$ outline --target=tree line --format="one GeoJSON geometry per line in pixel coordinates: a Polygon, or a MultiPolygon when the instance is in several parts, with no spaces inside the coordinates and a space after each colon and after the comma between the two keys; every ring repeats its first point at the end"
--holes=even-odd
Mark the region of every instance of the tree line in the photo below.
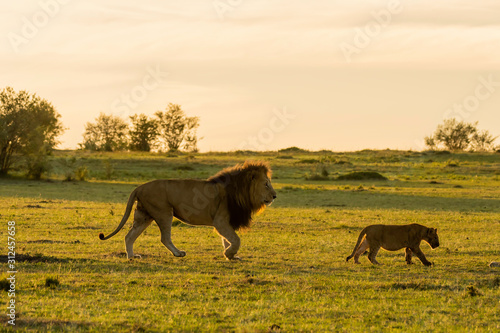
{"type": "Polygon", "coordinates": [[[95,120],[95,122],[88,122],[85,126],[85,131],[83,135],[83,142],[79,144],[81,149],[96,151],[117,151],[122,150],[143,151],[148,152],[154,150],[162,150],[175,151],[182,150],[190,152],[198,152],[197,146],[198,140],[196,131],[199,126],[199,117],[188,117],[178,104],[169,103],[165,111],[157,111],[152,118],[144,114],[129,116],[130,124],[118,116],[108,115],[101,113],[95,120]]]}
{"type": "MultiPolygon", "coordinates": [[[[49,169],[48,157],[59,142],[57,138],[63,133],[64,129],[60,115],[51,103],[35,94],[31,94],[24,90],[16,92],[12,87],[6,87],[0,93],[0,176],[5,175],[14,168],[26,170],[27,176],[38,179],[49,169]]],[[[179,105],[170,103],[164,111],[157,111],[152,117],[142,114],[129,116],[130,124],[119,117],[102,113],[92,122],[87,123],[80,148],[92,151],[105,151],[132,150],[141,151],[164,150],[173,151],[182,150],[196,152],[198,140],[196,132],[199,125],[199,117],[188,117],[179,105]]],[[[478,123],[468,123],[454,119],[448,119],[439,125],[433,134],[425,138],[426,145],[430,150],[471,151],[492,151],[500,148],[494,144],[496,138],[487,131],[477,129],[478,123]]]]}
{"type": "MultiPolygon", "coordinates": [[[[56,146],[60,143],[57,139],[64,131],[61,116],[51,103],[35,94],[31,94],[24,90],[16,91],[11,87],[7,87],[0,91],[0,176],[4,176],[13,169],[25,170],[29,177],[38,179],[49,170],[48,158],[56,146]]],[[[191,152],[198,151],[197,145],[198,139],[196,131],[199,126],[199,117],[188,117],[179,105],[170,103],[164,111],[157,111],[153,118],[143,114],[130,116],[130,125],[118,116],[100,114],[94,122],[88,122],[85,126],[85,130],[80,148],[85,150],[96,151],[114,151],[127,149],[140,151],[163,150],[174,151],[183,150],[191,152]]]]}

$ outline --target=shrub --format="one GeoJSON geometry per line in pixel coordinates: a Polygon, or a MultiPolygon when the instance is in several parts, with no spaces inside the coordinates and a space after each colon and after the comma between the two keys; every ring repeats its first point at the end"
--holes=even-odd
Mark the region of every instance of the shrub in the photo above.
{"type": "Polygon", "coordinates": [[[105,178],[105,179],[109,180],[111,179],[114,172],[114,168],[112,164],[110,159],[105,161],[104,160],[105,178]]]}
{"type": "Polygon", "coordinates": [[[315,159],[302,159],[298,161],[295,163],[310,164],[315,164],[320,162],[319,160],[315,159]]]}
{"type": "Polygon", "coordinates": [[[45,286],[51,289],[55,289],[60,283],[58,277],[52,276],[50,276],[46,278],[45,282],[45,286]]]}
{"type": "Polygon", "coordinates": [[[326,177],[320,174],[314,173],[311,175],[306,175],[305,179],[307,180],[316,181],[320,181],[329,180],[329,178],[327,175],[326,177]]]}
{"type": "Polygon", "coordinates": [[[80,181],[85,181],[87,178],[89,174],[89,171],[87,167],[85,166],[81,166],[76,169],[75,174],[76,179],[80,181]]]}
{"type": "Polygon", "coordinates": [[[28,177],[33,178],[37,180],[41,179],[42,175],[50,170],[50,166],[46,154],[40,154],[36,153],[32,154],[26,156],[26,161],[27,173],[28,177]]]}
{"type": "Polygon", "coordinates": [[[480,131],[477,127],[478,123],[467,123],[462,121],[458,121],[454,119],[447,119],[441,124],[437,128],[434,134],[428,137],[425,137],[425,144],[432,150],[442,147],[452,151],[462,151],[466,150],[475,151],[492,151],[494,148],[494,142],[497,137],[493,137],[488,131],[480,131]]]}
{"type": "Polygon", "coordinates": [[[459,161],[451,159],[450,159],[446,161],[445,166],[448,167],[458,167],[459,165],[459,161]]]}
{"type": "Polygon", "coordinates": [[[75,181],[73,180],[85,181],[89,174],[89,171],[87,167],[81,164],[81,159],[78,159],[74,156],[59,160],[59,163],[62,167],[64,171],[64,181],[75,181]]]}
{"type": "Polygon", "coordinates": [[[6,279],[8,278],[3,278],[5,279],[0,280],[0,289],[6,292],[8,292],[10,289],[10,282],[6,279]]]}
{"type": "Polygon", "coordinates": [[[481,292],[473,285],[468,285],[466,291],[466,295],[470,296],[471,297],[480,296],[481,294],[481,292]]]}

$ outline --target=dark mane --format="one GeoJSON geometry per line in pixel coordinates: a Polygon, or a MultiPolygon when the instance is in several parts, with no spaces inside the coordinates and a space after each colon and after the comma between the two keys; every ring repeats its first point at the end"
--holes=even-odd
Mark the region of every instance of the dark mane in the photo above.
{"type": "Polygon", "coordinates": [[[252,214],[258,211],[263,207],[261,203],[256,204],[252,199],[252,183],[258,175],[265,174],[269,179],[271,176],[271,169],[267,163],[259,161],[246,161],[245,163],[236,165],[236,166],[224,169],[208,179],[209,182],[222,184],[225,187],[228,210],[230,217],[230,225],[236,230],[249,227],[252,221],[252,214]]]}

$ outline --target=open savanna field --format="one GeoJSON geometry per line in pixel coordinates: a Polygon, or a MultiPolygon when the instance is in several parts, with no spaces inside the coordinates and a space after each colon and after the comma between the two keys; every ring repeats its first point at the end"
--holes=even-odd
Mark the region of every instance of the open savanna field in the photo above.
{"type": "MultiPolygon", "coordinates": [[[[500,154],[461,154],[395,151],[365,151],[349,153],[289,151],[261,153],[244,152],[191,154],[91,153],[79,151],[58,151],[51,157],[52,169],[47,179],[36,181],[14,175],[0,180],[0,213],[2,233],[2,280],[8,277],[6,260],[8,221],[15,221],[16,283],[16,329],[30,331],[161,332],[353,332],[360,331],[449,332],[498,332],[500,328],[500,268],[488,268],[490,261],[500,261],[500,154]],[[172,238],[175,245],[188,253],[184,258],[174,257],[160,242],[160,231],[154,223],[136,240],[134,250],[143,257],[132,261],[126,259],[124,237],[132,223],[132,217],[121,232],[107,241],[98,240],[99,232],[109,234],[119,223],[130,193],[138,184],[161,178],[207,178],[221,169],[247,160],[265,160],[271,165],[278,199],[255,218],[251,229],[241,232],[240,261],[226,261],[220,238],[210,227],[193,227],[174,222],[172,238]],[[359,265],[344,260],[352,251],[360,231],[369,224],[402,224],[417,223],[438,229],[441,246],[433,250],[425,243],[420,247],[434,266],[426,267],[415,257],[413,266],[405,263],[403,250],[395,252],[381,250],[377,258],[383,265],[374,266],[362,255],[359,265]],[[378,172],[388,180],[336,180],[354,171],[378,172]]],[[[8,330],[7,291],[3,291],[2,330],[8,330]]]]}

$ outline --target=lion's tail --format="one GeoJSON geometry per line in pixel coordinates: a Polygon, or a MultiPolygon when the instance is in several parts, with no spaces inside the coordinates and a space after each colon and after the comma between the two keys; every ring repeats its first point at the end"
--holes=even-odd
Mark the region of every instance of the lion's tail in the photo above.
{"type": "Polygon", "coordinates": [[[112,233],[105,237],[103,233],[99,233],[99,239],[104,240],[106,240],[110,238],[119,232],[123,227],[127,221],[129,217],[134,204],[136,200],[136,196],[137,190],[136,188],[130,195],[127,204],[125,212],[123,217],[120,223],[116,229],[112,233]]]}
{"type": "Polygon", "coordinates": [[[365,236],[366,232],[366,228],[364,228],[361,232],[358,238],[356,245],[355,245],[353,250],[351,254],[346,258],[346,262],[350,260],[355,254],[358,249],[360,244],[365,236]]]}

